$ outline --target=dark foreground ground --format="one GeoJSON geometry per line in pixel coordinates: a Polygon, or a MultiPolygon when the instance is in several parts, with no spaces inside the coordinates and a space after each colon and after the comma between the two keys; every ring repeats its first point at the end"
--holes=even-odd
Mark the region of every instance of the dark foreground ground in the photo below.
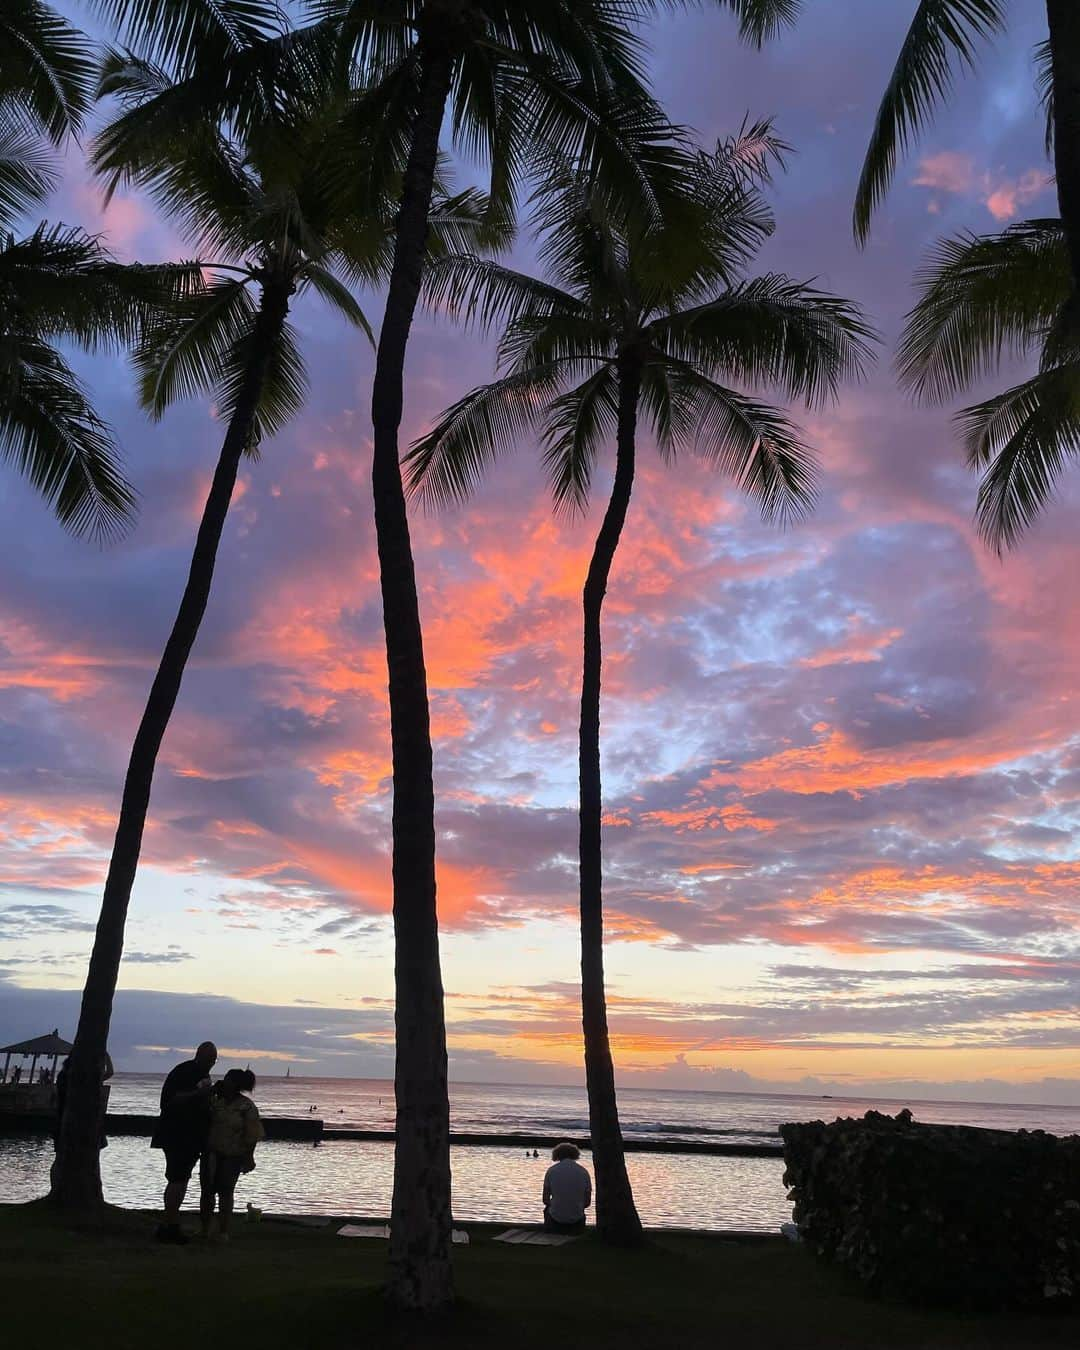
{"type": "Polygon", "coordinates": [[[822,1270],[805,1251],[780,1241],[735,1242],[716,1237],[656,1236],[646,1251],[616,1254],[587,1238],[560,1248],[510,1247],[490,1242],[494,1229],[469,1225],[472,1245],[454,1250],[461,1303],[451,1316],[436,1323],[395,1323],[377,1292],[387,1249],[384,1242],[336,1238],[332,1229],[313,1230],[265,1220],[257,1226],[239,1222],[229,1247],[161,1247],[151,1242],[152,1218],[114,1210],[102,1228],[74,1232],[57,1226],[41,1206],[0,1206],[0,1343],[15,1350],[61,1347],[67,1350],[164,1350],[237,1346],[249,1350],[453,1347],[462,1350],[552,1350],[562,1346],[594,1350],[883,1350],[898,1346],[910,1350],[1022,1350],[1080,1345],[1080,1314],[987,1318],[916,1310],[869,1300],[835,1272],[822,1270]]]}

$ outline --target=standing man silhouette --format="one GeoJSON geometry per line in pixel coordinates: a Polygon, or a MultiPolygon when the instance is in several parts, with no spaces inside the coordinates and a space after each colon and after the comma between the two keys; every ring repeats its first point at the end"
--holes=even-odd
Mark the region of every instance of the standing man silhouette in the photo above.
{"type": "Polygon", "coordinates": [[[179,1218],[188,1183],[205,1144],[209,1126],[212,1083],[209,1075],[217,1060],[217,1048],[208,1040],[198,1046],[194,1058],[174,1067],[166,1078],[161,1091],[160,1117],[150,1145],[164,1150],[166,1181],[164,1196],[164,1218],[156,1233],[158,1241],[182,1246],[189,1240],[180,1227],[179,1218]]]}

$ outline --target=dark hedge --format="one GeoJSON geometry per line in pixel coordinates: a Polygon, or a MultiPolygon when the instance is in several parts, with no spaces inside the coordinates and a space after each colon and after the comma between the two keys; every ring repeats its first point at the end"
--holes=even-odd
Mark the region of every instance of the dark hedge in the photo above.
{"type": "Polygon", "coordinates": [[[843,1267],[876,1292],[915,1301],[983,1308],[1020,1307],[1066,1302],[1080,1293],[1080,1136],[1058,1138],[1040,1131],[1011,1132],[916,1123],[906,1109],[894,1117],[871,1111],[864,1118],[782,1125],[787,1184],[794,1204],[794,1218],[803,1239],[820,1256],[843,1267]]]}

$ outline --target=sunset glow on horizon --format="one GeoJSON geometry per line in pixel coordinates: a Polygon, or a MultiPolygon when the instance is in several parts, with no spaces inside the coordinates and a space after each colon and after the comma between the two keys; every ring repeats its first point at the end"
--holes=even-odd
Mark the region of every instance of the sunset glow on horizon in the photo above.
{"type": "MultiPolygon", "coordinates": [[[[911,3],[834,0],[762,54],[737,47],[728,15],[687,13],[656,27],[655,81],[671,115],[710,144],[751,116],[770,116],[795,153],[771,193],[778,229],[759,262],[857,301],[884,336],[877,368],[824,412],[794,411],[822,456],[822,488],[814,516],[784,531],[761,523],[737,490],[692,456],[667,465],[646,445],[605,611],[602,725],[609,1014],[620,1083],[653,1087],[938,1092],[1080,1103],[1080,625],[1076,475],[1018,549],[999,561],[978,538],[972,520],[976,489],[946,408],[916,408],[897,390],[891,362],[914,271],[937,237],[1056,213],[1029,58],[1040,16],[1020,16],[901,169],[864,252],[851,242],[850,213],[860,157],[911,3]]],[[[241,472],[203,629],[161,754],[129,923],[111,1049],[119,1069],[157,1069],[208,1035],[267,1072],[388,1075],[393,1058],[389,714],[370,491],[370,347],[324,311],[301,302],[295,315],[313,381],[305,410],[241,472]]],[[[577,936],[577,738],[582,584],[611,469],[605,464],[587,517],[554,517],[533,446],[518,446],[463,508],[412,516],[435,744],[440,917],[452,1078],[573,1083],[582,1077],[577,936]]],[[[140,520],[128,538],[103,550],[69,539],[13,471],[0,474],[0,1030],[8,1040],[74,1025],[131,738],[178,599],[222,428],[204,402],[147,423],[121,362],[82,362],[142,497],[140,520]]],[[[429,315],[416,321],[402,444],[492,370],[492,346],[429,315]]],[[[123,259],[178,256],[179,245],[144,200],[120,195],[106,210],[75,156],[49,216],[102,229],[123,259]]]]}

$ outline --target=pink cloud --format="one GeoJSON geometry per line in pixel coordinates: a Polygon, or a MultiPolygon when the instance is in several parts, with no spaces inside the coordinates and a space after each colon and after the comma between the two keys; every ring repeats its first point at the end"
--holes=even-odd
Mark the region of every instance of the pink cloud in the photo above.
{"type": "MultiPolygon", "coordinates": [[[[1005,176],[1000,171],[978,170],[970,154],[946,150],[922,157],[912,184],[956,196],[968,196],[983,203],[996,221],[1006,223],[1017,218],[1025,207],[1032,202],[1047,188],[1051,181],[1045,169],[1033,167],[1016,176],[1005,176]]],[[[940,203],[932,197],[927,209],[935,214],[940,213],[940,203]]]]}
{"type": "Polygon", "coordinates": [[[1018,179],[1004,182],[995,188],[985,200],[988,209],[995,219],[1001,222],[1007,222],[1017,218],[1022,208],[1039,196],[1048,184],[1049,180],[1045,172],[1031,168],[1018,179]]]}
{"type": "Polygon", "coordinates": [[[956,194],[962,194],[971,190],[976,180],[974,164],[970,155],[948,150],[922,157],[919,162],[918,174],[911,182],[916,186],[921,186],[956,194]]]}

